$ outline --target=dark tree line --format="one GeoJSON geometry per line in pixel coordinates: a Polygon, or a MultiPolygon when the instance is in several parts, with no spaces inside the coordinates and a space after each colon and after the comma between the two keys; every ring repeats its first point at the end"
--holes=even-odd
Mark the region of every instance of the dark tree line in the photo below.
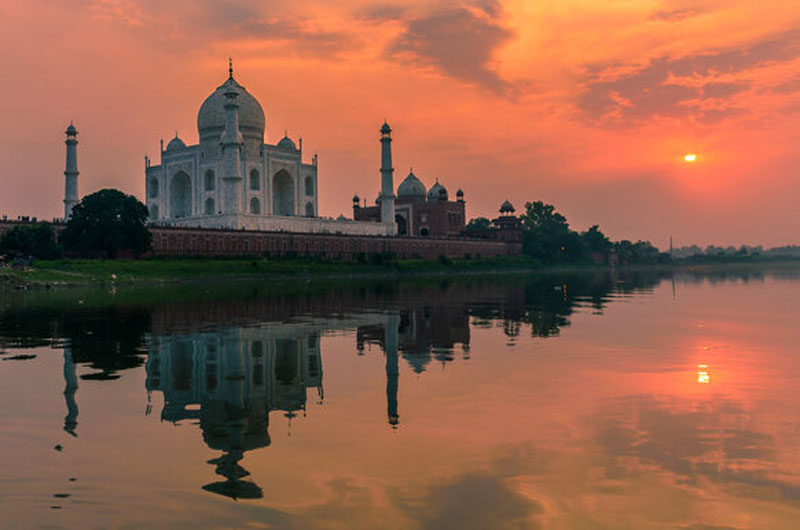
{"type": "MultiPolygon", "coordinates": [[[[598,225],[594,225],[584,232],[578,232],[571,229],[565,217],[556,211],[554,206],[540,201],[525,203],[525,211],[518,217],[523,234],[523,253],[546,263],[606,263],[613,262],[635,264],[649,264],[664,263],[670,261],[669,254],[661,252],[648,241],[632,242],[628,240],[613,242],[601,231],[598,225]]],[[[471,219],[466,228],[467,235],[480,233],[490,229],[492,222],[485,218],[471,219]]]]}

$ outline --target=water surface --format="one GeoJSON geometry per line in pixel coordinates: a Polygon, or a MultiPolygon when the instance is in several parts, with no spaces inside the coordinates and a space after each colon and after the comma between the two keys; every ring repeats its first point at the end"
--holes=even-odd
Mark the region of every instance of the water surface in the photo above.
{"type": "Polygon", "coordinates": [[[403,281],[119,287],[39,292],[0,292],[0,519],[3,527],[333,528],[796,528],[800,509],[800,369],[797,358],[799,275],[787,270],[743,272],[537,275],[403,281]]]}

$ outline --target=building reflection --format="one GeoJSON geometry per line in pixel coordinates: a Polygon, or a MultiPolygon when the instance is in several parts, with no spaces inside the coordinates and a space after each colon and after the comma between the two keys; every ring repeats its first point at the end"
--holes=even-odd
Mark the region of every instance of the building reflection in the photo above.
{"type": "Polygon", "coordinates": [[[384,373],[374,375],[385,378],[386,418],[382,418],[392,430],[401,426],[400,372],[404,363],[416,374],[424,373],[434,362],[443,365],[470,356],[471,328],[498,327],[512,340],[524,331],[539,337],[555,336],[578,307],[599,311],[617,294],[653,287],[661,278],[657,276],[629,276],[622,284],[616,275],[595,275],[473,278],[400,282],[356,282],[342,286],[301,285],[269,286],[245,284],[203,291],[182,286],[130,292],[92,293],[86,303],[72,294],[33,293],[0,300],[0,347],[16,349],[49,346],[63,351],[64,402],[66,411],[61,428],[72,436],[78,436],[78,381],[113,382],[125,372],[145,365],[149,414],[151,393],[162,392],[164,406],[158,413],[163,421],[198,423],[207,446],[221,454],[208,462],[221,479],[204,486],[207,491],[233,498],[261,497],[261,488],[248,479],[246,452],[270,446],[269,415],[291,419],[305,412],[308,399],[323,399],[323,364],[319,341],[326,331],[355,331],[355,349],[362,354],[373,347],[385,356],[384,373]]]}
{"type": "Polygon", "coordinates": [[[246,452],[270,445],[269,418],[270,411],[281,411],[290,418],[305,409],[309,388],[322,396],[322,366],[320,352],[320,334],[318,330],[274,324],[248,328],[231,328],[205,332],[152,337],[146,365],[148,392],[161,391],[165,401],[160,417],[166,421],[197,420],[208,448],[223,452],[220,457],[208,461],[225,480],[203,486],[205,490],[233,498],[250,498],[261,497],[260,487],[242,479],[250,474],[240,464],[246,452]]]}

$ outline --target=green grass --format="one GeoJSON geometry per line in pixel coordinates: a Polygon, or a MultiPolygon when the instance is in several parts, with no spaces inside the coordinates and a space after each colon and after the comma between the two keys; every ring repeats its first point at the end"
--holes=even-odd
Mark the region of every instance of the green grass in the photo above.
{"type": "Polygon", "coordinates": [[[135,260],[90,260],[86,259],[43,261],[37,261],[27,270],[0,270],[0,283],[34,286],[39,285],[65,285],[115,282],[119,284],[145,282],[165,282],[208,279],[222,279],[268,277],[312,277],[370,275],[400,275],[424,273],[447,273],[454,272],[539,269],[540,263],[527,257],[504,257],[488,259],[434,260],[374,260],[362,263],[344,262],[313,258],[284,258],[274,259],[252,258],[215,259],[207,258],[159,258],[135,260]]]}

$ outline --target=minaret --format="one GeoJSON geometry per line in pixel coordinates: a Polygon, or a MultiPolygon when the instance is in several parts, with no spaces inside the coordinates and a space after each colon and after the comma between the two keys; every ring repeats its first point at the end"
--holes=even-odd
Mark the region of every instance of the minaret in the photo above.
{"type": "Polygon", "coordinates": [[[396,234],[395,213],[395,197],[393,185],[393,173],[391,149],[391,129],[386,120],[380,130],[381,138],[381,190],[380,194],[381,216],[381,223],[389,224],[395,229],[391,232],[396,234]]]}
{"type": "MultiPolygon", "coordinates": [[[[225,99],[224,107],[226,116],[226,122],[225,129],[221,137],[221,141],[223,156],[222,195],[222,210],[224,214],[236,214],[240,213],[242,175],[241,177],[241,154],[243,139],[239,127],[239,105],[237,101],[238,93],[232,86],[229,91],[224,93],[225,99]]],[[[232,69],[230,75],[232,79],[232,69]]]]}
{"type": "Polygon", "coordinates": [[[69,220],[73,208],[78,201],[78,177],[79,173],[77,167],[77,130],[71,122],[66,131],[67,138],[65,143],[67,147],[66,154],[66,168],[64,173],[65,177],[64,219],[69,220]]]}

